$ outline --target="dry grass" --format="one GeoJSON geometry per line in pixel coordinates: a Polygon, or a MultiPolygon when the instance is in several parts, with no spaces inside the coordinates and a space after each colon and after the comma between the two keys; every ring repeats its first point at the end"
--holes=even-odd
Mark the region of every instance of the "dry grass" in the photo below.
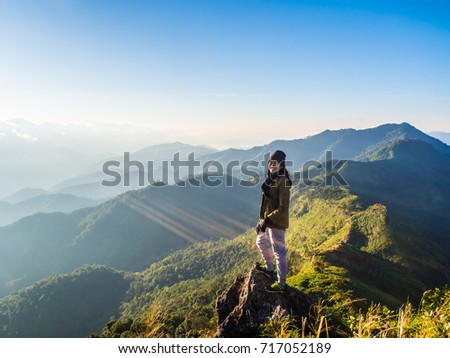
{"type": "Polygon", "coordinates": [[[379,304],[371,304],[365,311],[359,310],[357,314],[348,315],[348,311],[339,319],[344,327],[330,327],[333,321],[330,316],[336,316],[339,308],[325,305],[322,300],[311,307],[309,316],[296,319],[288,315],[273,316],[269,322],[262,330],[262,335],[266,337],[285,338],[321,338],[333,336],[332,332],[346,332],[347,337],[362,338],[450,338],[450,288],[440,288],[425,292],[419,306],[416,310],[409,301],[397,310],[391,310],[379,304]]]}

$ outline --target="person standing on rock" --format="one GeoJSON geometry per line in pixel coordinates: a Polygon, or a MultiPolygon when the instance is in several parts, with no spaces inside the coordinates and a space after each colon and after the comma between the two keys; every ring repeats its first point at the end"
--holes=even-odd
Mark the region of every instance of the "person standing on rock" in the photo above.
{"type": "Polygon", "coordinates": [[[288,172],[285,166],[286,155],[282,150],[277,150],[271,154],[268,163],[268,171],[266,179],[261,187],[262,191],[262,199],[260,209],[260,219],[256,227],[257,237],[256,243],[262,255],[265,265],[258,267],[263,271],[273,277],[277,276],[277,281],[266,290],[270,292],[284,292],[286,288],[286,278],[288,270],[287,251],[285,243],[285,231],[289,225],[289,210],[290,190],[292,183],[288,172]],[[274,270],[273,257],[275,255],[276,263],[276,276],[274,270]]]}

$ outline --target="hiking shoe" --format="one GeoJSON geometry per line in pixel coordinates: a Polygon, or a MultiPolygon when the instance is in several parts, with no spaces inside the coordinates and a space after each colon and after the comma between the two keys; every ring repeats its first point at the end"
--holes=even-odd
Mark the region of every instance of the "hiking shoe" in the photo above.
{"type": "Polygon", "coordinates": [[[255,267],[267,276],[268,278],[276,280],[277,278],[277,274],[275,270],[268,270],[266,265],[261,265],[261,264],[257,262],[255,266],[255,267]]]}
{"type": "Polygon", "coordinates": [[[276,282],[270,286],[266,287],[266,292],[275,293],[285,293],[287,288],[287,285],[282,285],[278,282],[276,282]]]}

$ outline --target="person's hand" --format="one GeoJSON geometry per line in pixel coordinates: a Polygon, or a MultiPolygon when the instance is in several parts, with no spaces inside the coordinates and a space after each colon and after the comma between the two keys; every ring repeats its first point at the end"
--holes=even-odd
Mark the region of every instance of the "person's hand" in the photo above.
{"type": "Polygon", "coordinates": [[[267,225],[267,221],[264,219],[261,224],[261,230],[262,232],[266,232],[267,225]]]}
{"type": "Polygon", "coordinates": [[[266,230],[267,224],[266,226],[266,221],[264,220],[260,220],[257,225],[256,228],[257,235],[258,234],[262,233],[260,232],[265,232],[266,230]]]}

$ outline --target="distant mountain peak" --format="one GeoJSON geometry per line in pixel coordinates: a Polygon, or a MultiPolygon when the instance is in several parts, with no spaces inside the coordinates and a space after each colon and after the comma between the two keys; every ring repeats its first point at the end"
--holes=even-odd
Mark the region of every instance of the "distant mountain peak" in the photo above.
{"type": "Polygon", "coordinates": [[[49,193],[48,191],[41,188],[34,188],[26,187],[2,199],[3,200],[9,202],[13,204],[16,203],[35,197],[39,195],[47,194],[49,193]]]}
{"type": "Polygon", "coordinates": [[[155,152],[170,151],[177,152],[175,151],[197,150],[201,150],[207,152],[214,152],[218,150],[202,145],[197,146],[176,141],[176,142],[156,144],[148,147],[143,148],[139,150],[134,153],[135,154],[150,152],[154,151],[155,152]]]}
{"type": "Polygon", "coordinates": [[[419,158],[433,160],[434,158],[441,157],[440,153],[436,149],[431,143],[428,143],[421,140],[417,139],[406,138],[406,139],[394,141],[391,145],[391,149],[394,157],[398,159],[400,157],[414,158],[417,159],[419,158]]]}
{"type": "Polygon", "coordinates": [[[407,122],[404,122],[400,123],[400,126],[409,128],[413,128],[415,129],[417,128],[413,126],[409,123],[407,122]]]}
{"type": "MultiPolygon", "coordinates": [[[[369,148],[359,156],[354,159],[358,161],[370,161],[392,159],[398,160],[400,159],[409,161],[413,160],[437,160],[440,158],[448,158],[450,151],[441,151],[437,145],[431,141],[427,141],[417,138],[403,137],[399,136],[385,142],[382,142],[375,146],[369,148]]],[[[444,143],[442,149],[446,149],[444,143]]]]}
{"type": "MultiPolygon", "coordinates": [[[[396,123],[386,124],[386,127],[390,128],[404,131],[405,133],[418,135],[423,136],[427,136],[428,138],[428,135],[416,127],[407,122],[403,122],[399,123],[396,123]]],[[[379,127],[383,127],[383,124],[382,126],[379,127]]]]}

